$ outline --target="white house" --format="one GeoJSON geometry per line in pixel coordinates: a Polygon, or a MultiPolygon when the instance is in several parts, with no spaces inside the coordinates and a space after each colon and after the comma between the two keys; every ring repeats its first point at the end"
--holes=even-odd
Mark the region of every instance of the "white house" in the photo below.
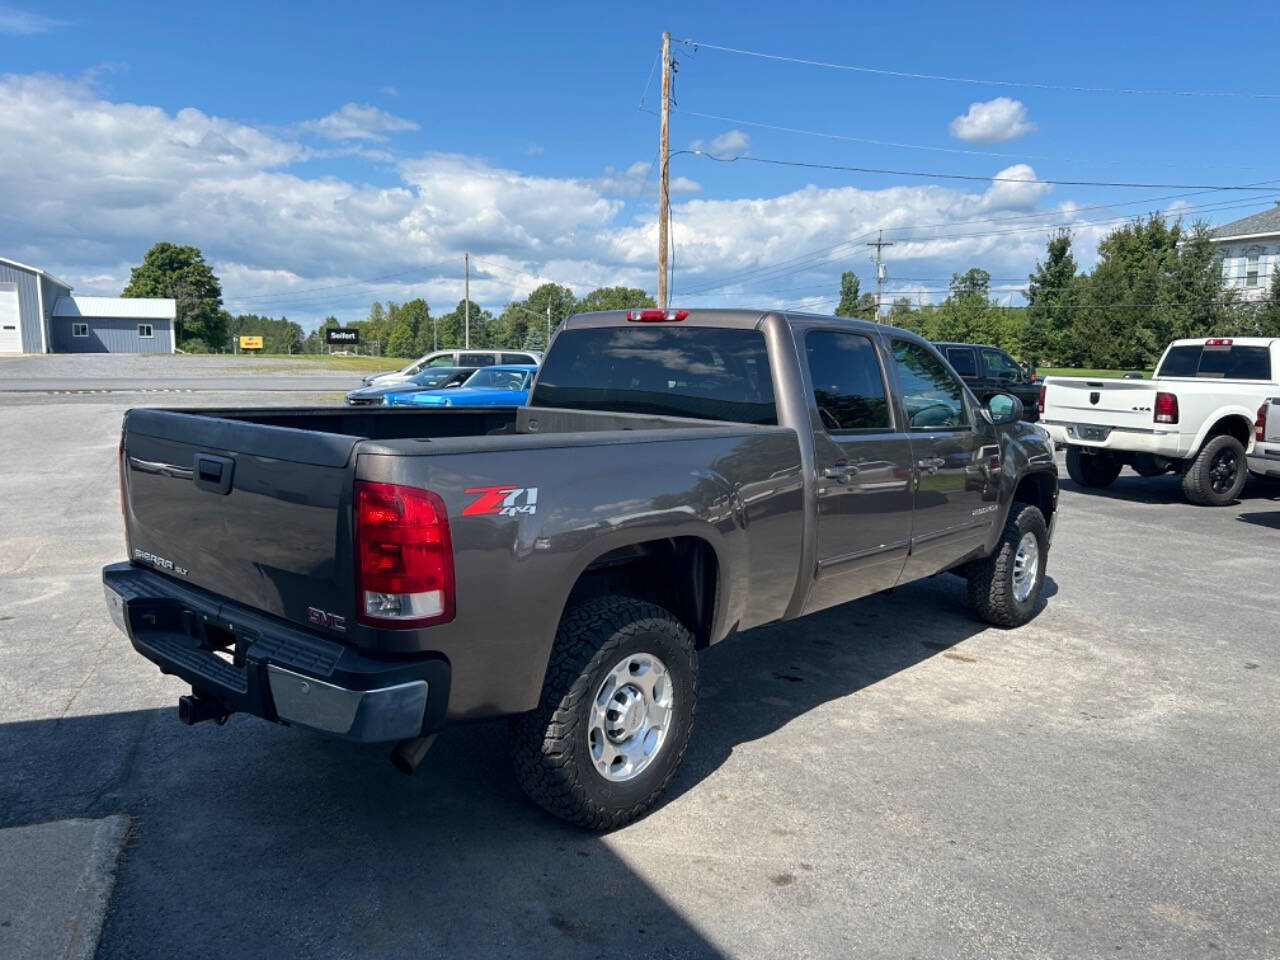
{"type": "Polygon", "coordinates": [[[1241,298],[1246,301],[1266,299],[1275,271],[1280,270],[1280,201],[1272,208],[1218,227],[1212,231],[1211,240],[1222,259],[1223,272],[1227,287],[1237,289],[1241,298]]]}

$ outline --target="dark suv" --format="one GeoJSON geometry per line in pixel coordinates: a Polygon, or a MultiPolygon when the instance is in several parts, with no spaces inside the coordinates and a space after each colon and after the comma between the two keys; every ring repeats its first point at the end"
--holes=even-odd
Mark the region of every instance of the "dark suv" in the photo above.
{"type": "Polygon", "coordinates": [[[935,346],[942,352],[952,367],[982,402],[992,395],[1003,392],[1014,395],[1022,401],[1027,419],[1033,421],[1038,419],[1038,405],[1040,382],[1019,364],[1006,352],[996,347],[985,345],[945,342],[935,342],[935,346]]]}

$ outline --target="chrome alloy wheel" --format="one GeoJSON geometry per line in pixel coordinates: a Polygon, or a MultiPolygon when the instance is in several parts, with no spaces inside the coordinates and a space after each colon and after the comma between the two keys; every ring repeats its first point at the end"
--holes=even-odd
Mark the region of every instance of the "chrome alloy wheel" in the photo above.
{"type": "Polygon", "coordinates": [[[671,678],[665,664],[651,653],[637,653],[624,658],[609,671],[591,703],[587,737],[592,762],[599,775],[615,783],[630,780],[647,768],[662,749],[672,720],[674,701],[671,678]]]}
{"type": "Polygon", "coordinates": [[[1015,600],[1024,603],[1034,590],[1038,580],[1039,550],[1037,537],[1033,532],[1027,532],[1021,538],[1014,561],[1013,574],[1013,591],[1015,600]]]}

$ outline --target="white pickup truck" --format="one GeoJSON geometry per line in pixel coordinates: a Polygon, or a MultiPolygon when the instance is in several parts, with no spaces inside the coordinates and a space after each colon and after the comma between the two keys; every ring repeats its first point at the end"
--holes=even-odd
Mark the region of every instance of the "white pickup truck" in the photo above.
{"type": "Polygon", "coordinates": [[[1273,479],[1280,479],[1280,396],[1274,396],[1267,399],[1259,409],[1255,425],[1255,443],[1248,457],[1249,470],[1257,476],[1273,479]]]}
{"type": "MultiPolygon", "coordinates": [[[[1280,370],[1280,338],[1213,338],[1175,341],[1165,350],[1152,380],[1048,377],[1041,391],[1041,423],[1057,447],[1066,447],[1068,473],[1078,485],[1097,488],[1109,486],[1126,464],[1145,477],[1173,471],[1181,475],[1184,495],[1192,503],[1219,506],[1231,503],[1241,492],[1250,468],[1259,473],[1263,458],[1253,457],[1256,433],[1266,413],[1267,399],[1280,395],[1275,373],[1280,370]]],[[[1269,469],[1280,474],[1280,456],[1269,469]]],[[[1280,434],[1275,448],[1280,455],[1280,434]]]]}

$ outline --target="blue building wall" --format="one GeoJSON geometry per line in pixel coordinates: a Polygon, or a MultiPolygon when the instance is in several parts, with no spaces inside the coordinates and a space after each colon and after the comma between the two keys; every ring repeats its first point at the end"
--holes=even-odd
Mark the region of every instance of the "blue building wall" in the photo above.
{"type": "Polygon", "coordinates": [[[50,320],[50,352],[123,353],[172,353],[172,320],[142,320],[119,318],[86,318],[55,317],[50,320]],[[73,337],[71,326],[76,323],[88,324],[88,337],[73,337]],[[139,337],[137,330],[140,323],[149,323],[153,329],[154,336],[150,338],[139,337]]]}

